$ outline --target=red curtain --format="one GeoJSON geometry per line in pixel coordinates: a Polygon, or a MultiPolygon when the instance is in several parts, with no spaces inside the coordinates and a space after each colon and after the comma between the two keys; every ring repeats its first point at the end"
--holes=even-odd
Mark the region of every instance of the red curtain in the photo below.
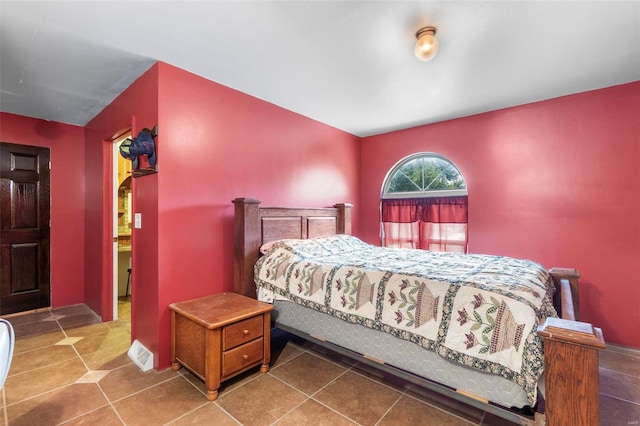
{"type": "Polygon", "coordinates": [[[466,252],[467,246],[468,196],[458,196],[455,197],[419,198],[407,199],[382,199],[381,204],[383,235],[383,245],[389,247],[417,248],[438,251],[445,251],[466,252]]]}

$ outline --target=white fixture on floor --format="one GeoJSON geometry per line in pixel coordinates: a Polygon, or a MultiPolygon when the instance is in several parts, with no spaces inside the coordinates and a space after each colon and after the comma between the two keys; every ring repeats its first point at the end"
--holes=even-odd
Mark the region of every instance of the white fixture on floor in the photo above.
{"type": "Polygon", "coordinates": [[[144,373],[152,368],[153,368],[153,353],[149,350],[141,343],[137,340],[134,340],[128,352],[129,357],[144,373]]]}

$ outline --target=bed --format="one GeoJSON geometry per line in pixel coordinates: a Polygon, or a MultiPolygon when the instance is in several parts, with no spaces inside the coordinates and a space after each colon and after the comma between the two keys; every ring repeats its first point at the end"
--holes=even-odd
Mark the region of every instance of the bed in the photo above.
{"type": "Polygon", "coordinates": [[[455,255],[454,259],[431,252],[415,252],[407,258],[407,250],[391,251],[369,245],[351,236],[351,204],[337,204],[330,208],[301,208],[261,207],[258,199],[239,198],[234,201],[235,207],[234,292],[274,303],[274,326],[421,386],[431,389],[520,424],[599,424],[598,350],[605,346],[600,329],[576,320],[579,312],[577,271],[565,268],[547,270],[530,261],[493,256],[455,255]],[[501,286],[491,284],[492,280],[504,281],[501,286]],[[450,262],[462,269],[454,273],[450,262]],[[429,259],[418,259],[424,253],[429,259]]]}

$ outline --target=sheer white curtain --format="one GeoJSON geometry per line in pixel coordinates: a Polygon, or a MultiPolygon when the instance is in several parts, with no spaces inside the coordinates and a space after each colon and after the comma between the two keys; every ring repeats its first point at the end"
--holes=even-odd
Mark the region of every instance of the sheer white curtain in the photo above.
{"type": "Polygon", "coordinates": [[[409,199],[382,199],[382,216],[383,246],[403,248],[414,248],[437,251],[462,252],[467,252],[467,229],[468,213],[467,196],[454,197],[423,198],[409,199]]]}

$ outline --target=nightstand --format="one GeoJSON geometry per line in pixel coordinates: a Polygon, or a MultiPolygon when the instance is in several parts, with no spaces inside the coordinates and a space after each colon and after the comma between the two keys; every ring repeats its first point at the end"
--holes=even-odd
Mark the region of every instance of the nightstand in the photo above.
{"type": "Polygon", "coordinates": [[[208,400],[216,400],[221,382],[239,374],[257,365],[261,365],[260,372],[268,372],[270,357],[270,316],[273,305],[234,293],[228,292],[171,304],[171,348],[172,368],[175,372],[183,366],[205,382],[208,400]]]}

